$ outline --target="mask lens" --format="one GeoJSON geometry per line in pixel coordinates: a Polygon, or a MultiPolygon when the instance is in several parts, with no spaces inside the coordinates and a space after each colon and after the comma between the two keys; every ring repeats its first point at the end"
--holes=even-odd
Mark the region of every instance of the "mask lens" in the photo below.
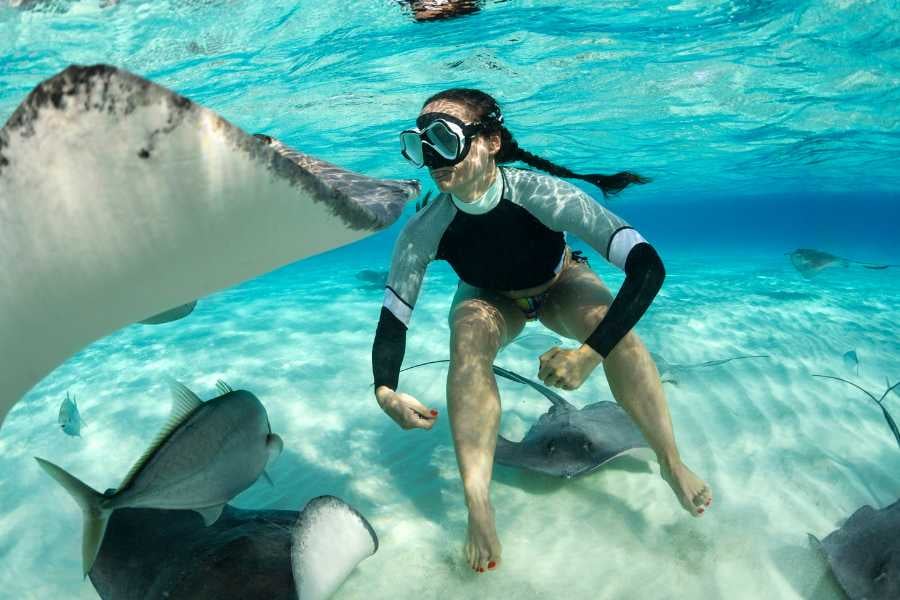
{"type": "Polygon", "coordinates": [[[416,167],[422,167],[424,164],[421,139],[418,132],[413,131],[404,131],[400,136],[401,148],[401,152],[404,157],[416,167]]]}
{"type": "Polygon", "coordinates": [[[452,131],[445,123],[439,121],[434,123],[426,129],[425,134],[428,140],[439,154],[445,158],[450,159],[458,157],[460,147],[460,140],[456,133],[452,131]]]}

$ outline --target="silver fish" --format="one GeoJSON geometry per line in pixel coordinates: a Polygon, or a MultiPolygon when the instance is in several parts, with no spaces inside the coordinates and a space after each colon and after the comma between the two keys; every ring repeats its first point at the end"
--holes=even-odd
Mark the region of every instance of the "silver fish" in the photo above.
{"type": "Polygon", "coordinates": [[[58,418],[58,422],[63,432],[72,437],[80,437],[81,426],[85,424],[80,415],[74,395],[70,398],[68,391],[66,397],[62,402],[59,409],[58,418]]]}
{"type": "Polygon", "coordinates": [[[109,517],[113,510],[125,507],[196,510],[208,526],[217,520],[227,502],[262,476],[267,465],[280,454],[283,447],[282,438],[272,433],[265,408],[253,394],[244,390],[235,391],[222,381],[217,383],[221,395],[205,403],[183,385],[173,380],[171,384],[174,399],[171,417],[144,454],[137,461],[114,493],[101,494],[54,464],[36,457],[41,467],[69,492],[84,512],[82,555],[84,576],[89,573],[101,545],[109,517]]]}

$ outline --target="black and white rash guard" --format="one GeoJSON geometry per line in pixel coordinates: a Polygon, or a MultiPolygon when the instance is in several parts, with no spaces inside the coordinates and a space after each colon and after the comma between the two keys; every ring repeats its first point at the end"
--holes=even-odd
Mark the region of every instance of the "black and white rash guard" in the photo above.
{"type": "Polygon", "coordinates": [[[661,287],[665,272],[659,256],[639,233],[576,186],[558,178],[530,170],[499,167],[500,176],[483,198],[468,205],[447,194],[442,194],[409,220],[396,241],[382,309],[373,346],[373,368],[376,387],[384,385],[395,391],[405,350],[406,331],[429,263],[434,260],[446,260],[463,282],[475,287],[499,291],[521,290],[538,286],[550,280],[561,267],[565,251],[565,231],[577,235],[610,262],[626,272],[626,278],[603,320],[585,342],[604,358],[640,319],[661,287]]]}

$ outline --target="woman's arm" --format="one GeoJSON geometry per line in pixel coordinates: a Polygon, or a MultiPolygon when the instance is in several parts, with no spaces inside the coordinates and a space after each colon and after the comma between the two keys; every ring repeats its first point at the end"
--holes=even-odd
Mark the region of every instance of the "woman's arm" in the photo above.
{"type": "Polygon", "coordinates": [[[644,240],[630,247],[626,255],[622,267],[626,275],[625,279],[609,308],[605,316],[597,327],[584,342],[605,359],[615,346],[637,323],[646,311],[661,288],[665,275],[665,268],[659,256],[653,247],[644,240]]]}
{"type": "Polygon", "coordinates": [[[650,305],[660,289],[665,277],[665,268],[655,249],[633,228],[579,188],[565,181],[541,174],[528,174],[529,179],[518,199],[521,204],[552,230],[572,232],[586,242],[608,261],[625,272],[626,278],[603,319],[585,343],[604,359],[621,339],[634,327],[650,305]]]}

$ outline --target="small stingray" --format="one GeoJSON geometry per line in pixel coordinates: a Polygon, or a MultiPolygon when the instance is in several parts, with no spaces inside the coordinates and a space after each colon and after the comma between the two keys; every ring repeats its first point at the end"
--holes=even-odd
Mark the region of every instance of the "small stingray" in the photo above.
{"type": "Polygon", "coordinates": [[[859,361],[858,356],[855,350],[850,350],[843,355],[843,361],[845,366],[848,370],[855,371],[856,376],[859,376],[859,361]]]}
{"type": "Polygon", "coordinates": [[[893,264],[873,264],[856,261],[836,256],[828,253],[813,249],[796,249],[788,254],[793,265],[801,275],[807,278],[812,278],[825,268],[837,266],[847,267],[851,264],[858,264],[868,269],[879,270],[900,266],[893,264]]]}
{"type": "Polygon", "coordinates": [[[744,355],[692,364],[674,364],[667,361],[659,354],[651,352],[651,357],[655,362],[661,377],[664,383],[672,383],[677,385],[677,380],[665,378],[673,375],[678,371],[690,370],[700,368],[719,366],[735,360],[740,360],[756,358],[769,358],[769,355],[744,355]]]}
{"type": "Polygon", "coordinates": [[[882,411],[885,419],[892,432],[899,447],[900,447],[900,430],[892,417],[885,407],[883,402],[888,393],[900,386],[900,381],[892,385],[886,380],[887,388],[880,398],[876,399],[874,395],[856,384],[841,378],[825,375],[821,375],[813,374],[812,376],[816,377],[832,379],[844,382],[860,390],[870,397],[879,407],[882,411]]]}
{"type": "Polygon", "coordinates": [[[360,289],[371,290],[381,290],[387,285],[388,271],[382,270],[377,271],[375,270],[366,269],[358,272],[355,277],[364,284],[357,287],[360,289]]]}
{"type": "Polygon", "coordinates": [[[81,427],[85,424],[80,415],[74,395],[70,398],[68,391],[66,397],[61,403],[58,414],[58,423],[62,431],[68,435],[74,437],[80,437],[80,433],[81,427]]]}
{"type": "Polygon", "coordinates": [[[878,511],[867,505],[860,508],[839,528],[820,541],[810,533],[809,540],[824,553],[833,572],[840,585],[852,600],[895,600],[900,597],[900,500],[885,508],[878,511]]]}
{"type": "MultiPolygon", "coordinates": [[[[495,456],[496,463],[569,479],[591,473],[617,457],[635,449],[649,448],[640,431],[623,409],[615,402],[601,401],[579,409],[545,386],[498,366],[492,365],[494,373],[509,380],[527,385],[544,395],[552,404],[548,412],[542,415],[520,442],[513,442],[498,434],[495,456]]],[[[403,369],[407,370],[420,366],[450,361],[441,360],[424,363],[403,369]]]]}

